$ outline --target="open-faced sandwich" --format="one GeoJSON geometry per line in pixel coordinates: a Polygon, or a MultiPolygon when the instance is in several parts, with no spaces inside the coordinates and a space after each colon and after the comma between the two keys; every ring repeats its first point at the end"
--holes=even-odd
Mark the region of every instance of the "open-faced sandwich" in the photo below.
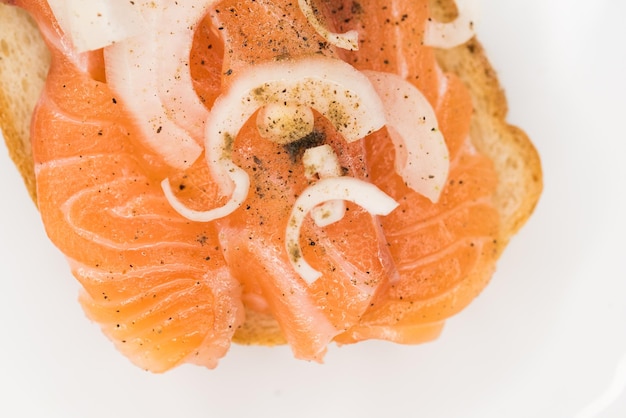
{"type": "Polygon", "coordinates": [[[187,362],[214,367],[233,342],[251,344],[289,344],[297,358],[321,361],[329,343],[348,344],[374,338],[412,345],[437,338],[446,319],[467,306],[489,282],[503,248],[532,212],[543,187],[538,155],[523,132],[505,122],[507,108],[504,95],[473,31],[471,10],[458,9],[452,0],[230,0],[142,1],[5,0],[0,6],[0,123],[12,156],[39,209],[49,237],[66,256],[83,290],[79,299],[87,314],[134,364],[157,373],[187,362]]]}

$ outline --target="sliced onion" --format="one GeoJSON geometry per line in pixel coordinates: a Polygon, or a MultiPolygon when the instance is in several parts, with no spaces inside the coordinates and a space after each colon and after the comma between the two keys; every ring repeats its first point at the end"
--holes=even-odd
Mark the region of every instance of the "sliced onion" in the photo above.
{"type": "MultiPolygon", "coordinates": [[[[305,171],[305,177],[310,180],[318,178],[329,178],[341,176],[341,169],[337,155],[329,144],[326,144],[305,150],[302,160],[305,171]]],[[[323,227],[339,221],[344,217],[345,211],[345,202],[342,200],[331,200],[313,208],[311,211],[311,216],[318,227],[323,227]]]]}
{"type": "Polygon", "coordinates": [[[174,210],[187,219],[198,222],[207,222],[227,216],[241,206],[247,196],[250,183],[249,178],[246,172],[231,162],[225,162],[225,166],[230,166],[230,174],[235,187],[229,200],[225,205],[205,211],[199,211],[191,209],[177,199],[172,190],[169,179],[164,179],[161,183],[161,187],[168,202],[174,210]]]}
{"type": "Polygon", "coordinates": [[[475,0],[458,0],[458,16],[454,21],[447,23],[443,23],[432,20],[428,20],[424,36],[424,44],[428,46],[439,48],[452,48],[467,42],[475,35],[474,26],[476,11],[475,0]]]}
{"type": "Polygon", "coordinates": [[[71,40],[73,45],[77,52],[96,50],[136,35],[145,30],[146,25],[141,13],[141,6],[127,0],[48,0],[49,5],[60,27],[71,40]]]}
{"type": "Polygon", "coordinates": [[[304,137],[313,131],[314,123],[314,115],[310,108],[302,105],[289,105],[274,103],[270,103],[262,108],[257,114],[257,128],[261,137],[277,143],[284,144],[293,142],[304,137]]]}
{"type": "Polygon", "coordinates": [[[439,130],[435,113],[428,101],[418,89],[402,78],[394,74],[371,71],[364,71],[378,92],[384,104],[387,128],[395,149],[395,170],[403,179],[407,186],[428,198],[433,202],[437,201],[449,173],[449,153],[443,136],[439,130]]]}
{"type": "Polygon", "coordinates": [[[204,124],[208,114],[208,110],[201,102],[194,88],[190,70],[190,56],[195,30],[211,7],[215,5],[220,0],[186,1],[168,0],[161,7],[158,21],[154,35],[154,43],[159,46],[159,57],[157,69],[157,84],[160,98],[163,103],[169,118],[195,138],[199,140],[204,137],[204,124]]]}
{"type": "Polygon", "coordinates": [[[157,153],[171,166],[181,169],[187,168],[201,155],[205,121],[209,111],[203,106],[194,90],[189,68],[189,58],[195,26],[217,0],[205,0],[201,2],[184,2],[173,0],[138,0],[131,2],[120,0],[50,0],[50,5],[64,31],[68,33],[77,50],[90,50],[105,47],[105,63],[108,83],[131,113],[142,132],[144,144],[157,153]]]}
{"type": "Polygon", "coordinates": [[[325,116],[344,137],[349,142],[358,140],[381,128],[385,123],[383,106],[375,90],[366,76],[345,62],[320,56],[305,58],[294,61],[271,62],[254,66],[235,80],[227,93],[216,100],[207,121],[206,146],[207,163],[223,195],[228,196],[233,188],[237,188],[236,179],[231,176],[233,163],[231,159],[232,145],[244,123],[261,107],[271,103],[293,106],[304,106],[313,108],[325,116]]]}
{"type": "Polygon", "coordinates": [[[309,23],[317,32],[321,36],[329,43],[337,47],[348,50],[358,50],[358,31],[353,30],[343,33],[338,33],[332,32],[320,22],[317,18],[315,10],[311,3],[313,0],[298,0],[299,7],[309,23]]]}
{"type": "Polygon", "coordinates": [[[359,205],[373,215],[387,215],[398,206],[398,203],[374,185],[352,177],[335,177],[323,179],[306,188],[296,201],[292,209],[286,232],[286,248],[290,262],[297,273],[308,283],[312,283],[321,276],[321,273],[308,264],[304,258],[300,244],[300,233],[303,222],[307,214],[315,207],[328,201],[337,200],[346,200],[359,205]]]}
{"type": "Polygon", "coordinates": [[[141,34],[105,48],[105,63],[108,83],[132,113],[137,124],[142,129],[144,144],[161,156],[168,165],[180,169],[187,169],[201,155],[204,132],[203,124],[208,116],[208,111],[201,103],[195,92],[189,71],[189,54],[193,38],[193,28],[216,0],[207,0],[193,5],[173,0],[161,0],[144,3],[144,18],[148,26],[141,34]]]}
{"type": "Polygon", "coordinates": [[[310,180],[316,179],[316,176],[320,178],[335,177],[341,176],[341,169],[338,158],[336,154],[330,145],[326,144],[307,149],[303,155],[302,160],[305,170],[305,177],[310,180]]]}
{"type": "Polygon", "coordinates": [[[107,83],[130,112],[135,122],[142,132],[141,139],[145,145],[158,154],[170,166],[183,170],[191,166],[201,154],[203,147],[187,132],[170,119],[157,93],[158,89],[158,81],[155,70],[158,61],[156,47],[148,33],[107,47],[104,52],[107,83]]]}

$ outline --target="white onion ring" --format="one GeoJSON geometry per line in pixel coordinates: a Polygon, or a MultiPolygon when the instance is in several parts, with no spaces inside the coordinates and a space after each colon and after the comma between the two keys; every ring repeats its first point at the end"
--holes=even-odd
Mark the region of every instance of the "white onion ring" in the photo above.
{"type": "Polygon", "coordinates": [[[436,115],[429,102],[417,88],[402,78],[394,74],[371,71],[363,71],[369,78],[384,104],[387,129],[395,148],[395,170],[401,176],[408,187],[427,197],[433,202],[437,201],[445,183],[449,170],[449,153],[443,136],[439,130],[436,115]]]}
{"type": "Polygon", "coordinates": [[[261,137],[277,143],[284,144],[290,143],[302,138],[309,134],[313,131],[314,123],[314,117],[313,113],[309,107],[298,105],[288,105],[275,103],[271,103],[262,107],[257,114],[257,128],[261,137]]]}
{"type": "Polygon", "coordinates": [[[289,259],[294,269],[306,282],[310,284],[323,275],[307,263],[302,254],[302,250],[299,243],[301,227],[305,217],[313,208],[328,201],[337,200],[346,200],[361,206],[373,215],[387,215],[398,206],[398,203],[374,185],[352,177],[324,178],[305,189],[295,202],[287,225],[285,244],[289,259]]]}
{"type": "Polygon", "coordinates": [[[455,47],[463,44],[470,40],[475,34],[474,25],[477,5],[473,3],[477,0],[457,0],[458,17],[453,21],[448,23],[443,23],[432,20],[427,21],[423,42],[427,46],[446,49],[455,47]]]}
{"type": "Polygon", "coordinates": [[[332,32],[327,28],[317,19],[315,11],[311,3],[312,0],[298,0],[298,4],[302,12],[311,26],[315,29],[317,33],[321,36],[328,42],[336,47],[348,50],[358,50],[358,31],[353,30],[343,33],[338,33],[332,32]]]}
{"type": "Polygon", "coordinates": [[[250,182],[249,177],[245,171],[230,161],[223,162],[226,168],[230,167],[230,175],[234,185],[234,189],[229,200],[225,205],[204,211],[198,211],[189,208],[177,199],[172,190],[168,177],[161,182],[161,187],[168,202],[176,212],[188,219],[197,222],[207,222],[227,216],[241,206],[247,197],[250,182]]]}
{"type": "Polygon", "coordinates": [[[105,48],[105,63],[108,83],[132,113],[143,134],[144,144],[157,153],[171,166],[183,170],[191,166],[201,154],[204,131],[203,124],[208,116],[208,111],[201,103],[195,92],[189,70],[189,56],[195,27],[216,0],[207,0],[192,5],[173,0],[157,0],[146,2],[140,2],[148,28],[139,35],[111,45],[105,48]]]}
{"type": "Polygon", "coordinates": [[[193,137],[199,140],[204,137],[204,124],[208,115],[208,109],[203,105],[195,91],[190,71],[190,56],[195,30],[211,7],[217,4],[219,0],[185,1],[167,0],[162,8],[153,41],[159,46],[159,57],[157,69],[157,84],[159,95],[169,119],[189,133],[193,137]]]}
{"type": "Polygon", "coordinates": [[[76,52],[83,52],[96,50],[136,35],[145,30],[145,23],[142,16],[141,6],[125,0],[48,0],[49,5],[58,23],[65,35],[69,36],[76,52]]]}
{"type": "Polygon", "coordinates": [[[269,103],[283,103],[314,108],[329,120],[348,142],[356,141],[381,128],[385,123],[383,105],[367,77],[343,61],[319,56],[301,59],[296,61],[273,62],[257,65],[247,71],[235,80],[227,94],[220,96],[215,102],[207,122],[206,149],[207,163],[224,196],[229,195],[235,181],[231,175],[233,164],[231,158],[232,144],[242,126],[254,113],[257,109],[269,103]]]}
{"type": "MultiPolygon", "coordinates": [[[[313,180],[317,177],[321,179],[326,178],[341,177],[341,169],[338,158],[330,145],[325,144],[320,146],[307,149],[303,155],[302,160],[305,170],[305,177],[309,180],[313,180]]],[[[315,207],[311,211],[311,216],[318,227],[323,227],[339,221],[345,216],[345,202],[342,200],[332,200],[315,207]]]]}
{"type": "Polygon", "coordinates": [[[343,136],[349,142],[358,140],[381,128],[385,122],[382,103],[371,83],[365,75],[343,61],[319,56],[292,61],[273,62],[256,65],[240,75],[232,84],[227,93],[217,98],[206,122],[206,137],[205,156],[210,170],[223,196],[231,196],[224,206],[206,211],[191,211],[175,199],[167,180],[162,183],[166,196],[172,205],[181,215],[205,222],[226,216],[238,208],[247,196],[249,181],[247,173],[232,162],[233,143],[244,123],[260,108],[268,104],[277,103],[293,106],[304,106],[313,108],[326,117],[343,136]]]}

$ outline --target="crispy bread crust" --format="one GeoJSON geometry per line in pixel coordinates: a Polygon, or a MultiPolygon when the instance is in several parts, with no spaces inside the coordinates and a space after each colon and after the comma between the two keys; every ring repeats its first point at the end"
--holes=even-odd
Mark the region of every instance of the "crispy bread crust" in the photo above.
{"type": "MultiPolygon", "coordinates": [[[[518,128],[507,123],[506,118],[508,109],[504,93],[498,82],[495,72],[487,60],[484,50],[477,40],[473,39],[466,44],[449,50],[437,51],[437,58],[444,71],[457,74],[467,86],[472,96],[475,112],[471,127],[471,135],[475,146],[493,161],[499,176],[499,185],[494,199],[501,216],[502,228],[498,246],[500,251],[525,222],[534,210],[542,190],[542,174],[539,156],[526,134],[518,128]]],[[[49,54],[31,19],[23,11],[0,3],[0,123],[11,157],[22,175],[31,196],[36,203],[36,192],[33,162],[29,140],[30,117],[44,83],[49,63],[49,54]],[[16,88],[16,80],[22,79],[22,88],[16,88]]],[[[240,344],[274,345],[287,343],[277,323],[271,316],[248,310],[246,323],[235,334],[233,341],[240,344]]],[[[449,21],[457,14],[453,0],[431,0],[431,6],[436,18],[449,21]]]]}
{"type": "Polygon", "coordinates": [[[21,174],[32,199],[36,202],[36,191],[34,169],[29,136],[31,116],[44,84],[50,60],[50,55],[38,31],[35,23],[23,10],[0,3],[0,125],[11,157],[21,174]]]}

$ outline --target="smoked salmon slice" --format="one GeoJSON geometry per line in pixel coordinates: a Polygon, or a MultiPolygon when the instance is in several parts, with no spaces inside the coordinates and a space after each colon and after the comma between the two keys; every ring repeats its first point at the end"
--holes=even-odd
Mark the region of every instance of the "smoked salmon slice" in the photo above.
{"type": "MultiPolygon", "coordinates": [[[[252,312],[272,317],[297,358],[321,361],[330,342],[351,343],[374,338],[406,343],[429,341],[438,335],[445,319],[461,310],[484,289],[499,253],[499,216],[492,200],[498,180],[491,161],[473,147],[469,133],[473,105],[465,86],[454,76],[440,71],[432,49],[422,42],[430,14],[428,1],[308,1],[319,23],[334,33],[357,32],[359,49],[347,50],[336,45],[316,29],[297,2],[278,0],[213,2],[194,29],[188,68],[197,97],[209,115],[252,69],[268,63],[295,72],[289,65],[309,59],[364,74],[390,73],[421,93],[436,117],[436,128],[445,139],[447,175],[434,200],[417,191],[397,169],[398,145],[392,127],[377,127],[357,141],[346,133],[349,115],[313,108],[309,134],[285,143],[262,136],[256,116],[239,122],[241,126],[219,156],[190,129],[191,142],[203,148],[198,159],[177,167],[159,154],[137,117],[113,80],[110,50],[72,51],[46,1],[16,1],[36,18],[52,52],[52,64],[45,89],[33,118],[32,133],[39,207],[49,236],[68,258],[73,272],[84,288],[80,300],[87,314],[134,364],[157,373],[187,362],[214,368],[252,312]],[[388,215],[380,216],[347,198],[341,203],[341,219],[322,226],[309,215],[302,222],[298,245],[289,247],[285,233],[293,224],[295,209],[326,175],[303,164],[308,149],[322,150],[336,157],[337,176],[381,192],[370,197],[378,202],[385,194],[398,204],[388,215]],[[209,221],[196,221],[175,210],[163,190],[162,179],[168,179],[174,199],[197,214],[227,204],[223,186],[216,180],[211,160],[227,160],[249,180],[244,201],[229,213],[209,221]],[[309,280],[293,265],[303,258],[319,276],[309,280]]],[[[260,97],[265,90],[252,91],[260,97]]]]}

